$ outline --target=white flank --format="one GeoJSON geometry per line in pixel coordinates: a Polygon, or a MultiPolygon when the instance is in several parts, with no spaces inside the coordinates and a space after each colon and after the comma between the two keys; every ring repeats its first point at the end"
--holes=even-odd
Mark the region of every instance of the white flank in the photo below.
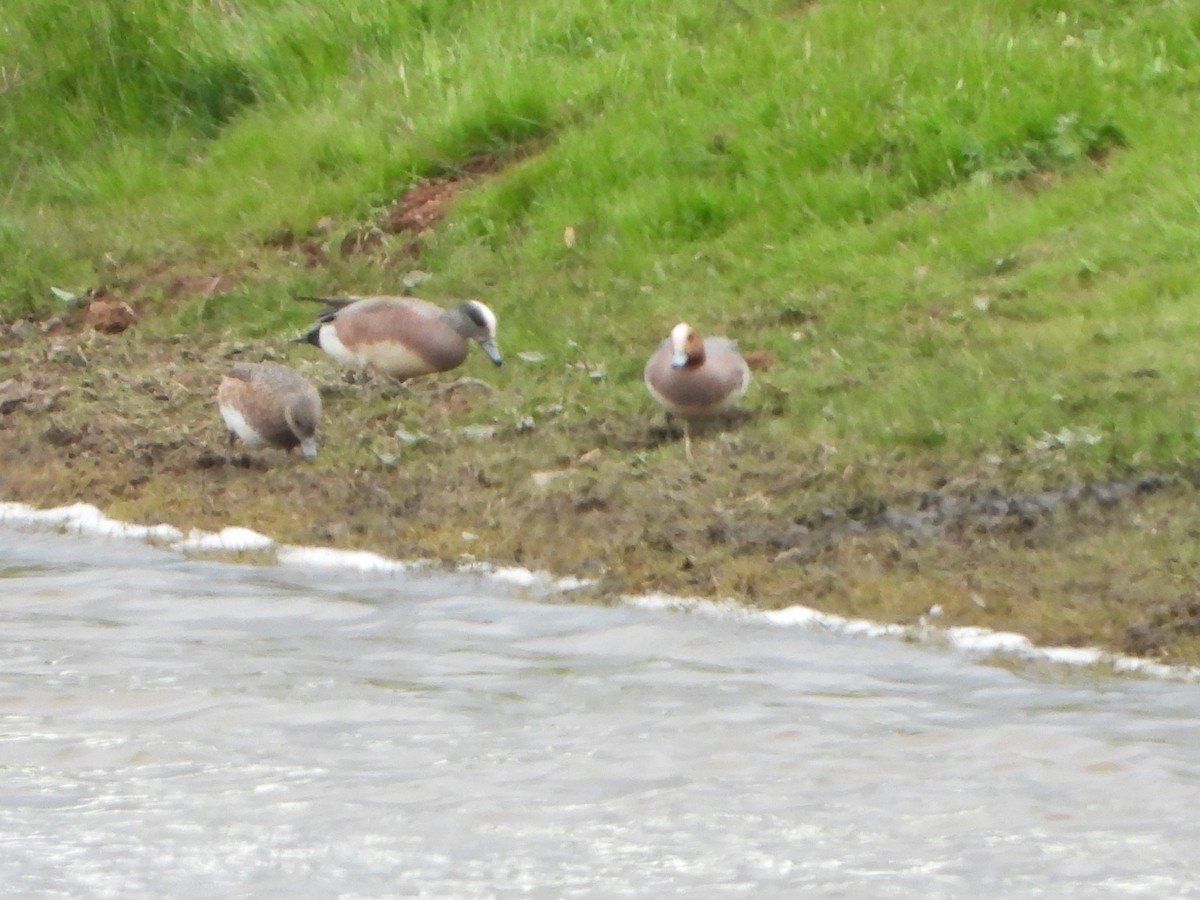
{"type": "Polygon", "coordinates": [[[248,422],[239,410],[229,404],[221,403],[219,407],[220,413],[227,427],[231,431],[249,447],[261,447],[266,445],[266,441],[248,422]]]}
{"type": "Polygon", "coordinates": [[[358,355],[363,361],[382,372],[401,377],[413,377],[424,374],[428,374],[431,370],[429,363],[420,356],[402,344],[396,342],[382,341],[361,346],[358,355]]]}
{"type": "Polygon", "coordinates": [[[319,328],[318,339],[320,348],[343,366],[362,368],[365,364],[365,360],[345,346],[338,337],[334,323],[326,323],[319,328]]]}

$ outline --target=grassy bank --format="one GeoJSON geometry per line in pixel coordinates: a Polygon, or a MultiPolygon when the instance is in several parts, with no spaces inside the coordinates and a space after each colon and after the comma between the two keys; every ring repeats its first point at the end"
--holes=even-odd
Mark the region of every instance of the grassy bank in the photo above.
{"type": "Polygon", "coordinates": [[[105,288],[137,308],[139,324],[116,338],[71,328],[10,328],[0,370],[13,398],[3,419],[7,494],[46,503],[83,496],[132,516],[251,523],[283,538],[602,571],[612,590],[649,587],[737,595],[766,606],[798,601],[901,620],[941,604],[948,621],[1017,627],[1044,640],[1092,642],[1194,661],[1193,463],[1198,449],[1195,269],[1200,171],[1194,96],[1200,83],[1200,16],[1191,4],[1085,2],[1062,14],[1033,2],[926,4],[734,2],[298,3],[14,2],[0,35],[0,315],[43,322],[63,312],[49,288],[105,288]],[[286,343],[312,315],[293,293],[399,291],[414,270],[429,275],[414,291],[435,300],[477,295],[497,310],[509,364],[496,373],[466,366],[496,389],[423,387],[407,398],[342,383],[330,364],[286,343]],[[745,400],[749,420],[703,439],[694,469],[662,434],[639,373],[653,346],[679,318],[773,357],[745,400]],[[328,423],[317,465],[244,468],[223,453],[210,391],[230,358],[290,358],[324,385],[328,423]],[[887,513],[919,511],[922,496],[1027,498],[1081,484],[1101,486],[1036,514],[939,520],[930,534],[888,524],[887,513]],[[1150,474],[1164,479],[1162,490],[1124,490],[1150,474]],[[462,436],[470,424],[495,428],[485,442],[462,436]],[[324,499],[298,507],[298,483],[324,499]],[[438,201],[413,208],[414,186],[438,201]]]}

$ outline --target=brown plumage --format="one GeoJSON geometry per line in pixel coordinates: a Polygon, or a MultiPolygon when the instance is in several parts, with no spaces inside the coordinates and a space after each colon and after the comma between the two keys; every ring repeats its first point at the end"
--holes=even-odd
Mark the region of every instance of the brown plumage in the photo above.
{"type": "Polygon", "coordinates": [[[686,323],[679,323],[648,361],[644,370],[644,381],[652,396],[670,413],[686,420],[712,416],[728,408],[743,396],[750,382],[750,370],[733,341],[722,337],[702,338],[686,323]]]}
{"type": "Polygon", "coordinates": [[[231,435],[239,438],[249,447],[270,446],[288,450],[298,447],[307,459],[316,456],[316,434],[321,414],[321,401],[318,392],[304,376],[287,367],[271,363],[238,363],[222,379],[217,392],[220,413],[231,435]]]}
{"type": "Polygon", "coordinates": [[[669,337],[661,343],[644,368],[644,380],[649,392],[664,408],[670,416],[682,418],[685,451],[688,461],[692,460],[689,423],[694,420],[707,418],[721,413],[743,396],[750,382],[750,370],[733,341],[722,337],[702,339],[687,322],[681,322],[673,328],[669,337]]]}
{"type": "Polygon", "coordinates": [[[476,340],[495,365],[501,365],[502,360],[495,341],[497,318],[487,306],[476,300],[469,300],[447,309],[421,299],[409,297],[372,296],[366,297],[310,298],[325,303],[327,308],[318,321],[301,339],[319,347],[343,365],[361,368],[371,367],[399,381],[456,368],[467,356],[468,340],[476,340]]]}

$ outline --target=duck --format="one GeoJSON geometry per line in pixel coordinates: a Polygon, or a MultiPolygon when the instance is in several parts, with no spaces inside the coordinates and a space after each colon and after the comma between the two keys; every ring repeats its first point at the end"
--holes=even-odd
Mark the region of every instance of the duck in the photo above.
{"type": "Polygon", "coordinates": [[[688,426],[692,421],[714,417],[729,409],[744,395],[751,381],[750,369],[734,341],[726,337],[702,338],[689,323],[679,322],[647,362],[644,369],[644,382],[651,396],[666,410],[668,417],[679,417],[684,423],[685,452],[691,460],[690,436],[688,426]]]}
{"type": "Polygon", "coordinates": [[[371,368],[400,382],[425,375],[452,370],[462,364],[467,356],[469,339],[476,341],[495,366],[502,366],[502,358],[496,342],[497,319],[492,310],[478,300],[467,300],[447,309],[415,297],[377,295],[373,296],[310,297],[300,298],[324,303],[326,307],[314,325],[296,341],[316,345],[342,365],[362,369],[371,368]]]}
{"type": "Polygon", "coordinates": [[[237,437],[250,448],[275,447],[289,451],[298,447],[304,458],[313,459],[317,454],[316,435],[321,415],[321,398],[315,387],[300,373],[283,365],[272,363],[237,363],[221,380],[217,393],[219,411],[230,435],[230,443],[237,437]]]}

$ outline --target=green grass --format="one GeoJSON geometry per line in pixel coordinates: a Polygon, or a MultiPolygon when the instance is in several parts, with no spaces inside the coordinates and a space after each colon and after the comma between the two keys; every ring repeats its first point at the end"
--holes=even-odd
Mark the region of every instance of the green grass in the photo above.
{"type": "Polygon", "coordinates": [[[148,329],[209,328],[236,335],[292,335],[312,310],[288,302],[291,292],[398,290],[410,262],[397,235],[378,256],[338,259],[336,243],[415,182],[487,153],[510,163],[474,186],[423,244],[419,266],[435,275],[420,291],[429,297],[481,296],[499,312],[504,347],[547,354],[538,379],[513,366],[495,374],[506,406],[528,410],[560,397],[577,361],[604,362],[609,377],[594,399],[605,413],[646,414],[639,368],[656,341],[681,317],[780,355],[750,406],[781,396],[785,415],[754,425],[796,458],[825,446],[853,461],[926,455],[967,461],[1019,455],[1051,472],[1066,464],[1081,472],[1183,465],[1195,458],[1200,428],[1194,394],[1200,314],[1194,275],[1200,242],[1200,125],[1193,100],[1200,85],[1200,12],[1193,3],[1078,2],[1062,14],[1030,0],[949,4],[749,0],[438,2],[213,2],[10,0],[0,36],[0,316],[52,314],[51,286],[136,285],[162,266],[197,275],[230,273],[227,292],[151,290],[140,298],[148,329]],[[303,233],[325,216],[336,222],[329,265],[306,269],[299,255],[262,246],[281,227],[303,233]]]}

